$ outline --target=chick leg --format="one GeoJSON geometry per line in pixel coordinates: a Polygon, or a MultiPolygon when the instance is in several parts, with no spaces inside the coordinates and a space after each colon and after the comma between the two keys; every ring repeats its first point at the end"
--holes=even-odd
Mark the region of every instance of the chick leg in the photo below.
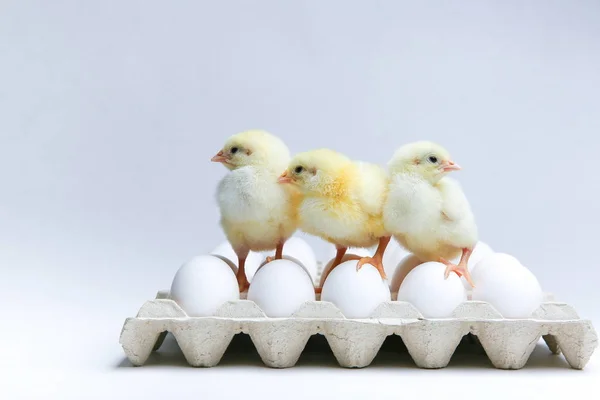
{"type": "Polygon", "coordinates": [[[238,253],[238,270],[236,275],[239,287],[239,292],[243,292],[248,289],[249,283],[246,276],[245,269],[245,262],[249,252],[248,250],[238,253]]]}
{"type": "Polygon", "coordinates": [[[268,263],[274,260],[283,258],[283,252],[282,254],[284,243],[286,242],[282,241],[277,244],[276,249],[275,255],[274,257],[270,256],[266,257],[266,262],[268,263]]]}
{"type": "Polygon", "coordinates": [[[283,251],[284,241],[282,241],[277,244],[276,249],[275,259],[282,259],[283,255],[283,251]]]}
{"type": "Polygon", "coordinates": [[[454,272],[460,277],[464,275],[465,278],[471,287],[475,287],[470,275],[468,267],[468,261],[472,253],[472,249],[467,248],[463,248],[461,258],[457,266],[441,257],[440,261],[446,265],[445,278],[448,279],[450,272],[454,272]]]}
{"type": "Polygon", "coordinates": [[[387,279],[384,268],[382,262],[384,252],[391,239],[391,236],[387,236],[379,239],[379,243],[376,251],[373,257],[364,257],[359,260],[357,264],[357,271],[366,263],[373,265],[379,272],[383,280],[387,279]]]}
{"type": "MultiPolygon", "coordinates": [[[[347,250],[347,247],[337,247],[336,245],[336,256],[333,261],[331,267],[326,271],[324,271],[324,274],[320,281],[324,283],[331,271],[341,263],[344,257],[347,250]]],[[[315,293],[321,293],[322,289],[322,287],[319,287],[315,288],[315,293]]],[[[349,259],[358,259],[361,257],[355,256],[351,256],[353,257],[349,257],[349,259]]]]}
{"type": "Polygon", "coordinates": [[[347,247],[339,247],[337,248],[336,249],[336,257],[335,257],[331,267],[328,272],[329,272],[338,265],[340,264],[347,250],[347,247]]]}

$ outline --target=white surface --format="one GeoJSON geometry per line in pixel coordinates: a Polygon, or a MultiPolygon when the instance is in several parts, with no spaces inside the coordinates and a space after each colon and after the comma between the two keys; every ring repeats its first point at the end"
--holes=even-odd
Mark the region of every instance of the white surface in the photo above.
{"type": "Polygon", "coordinates": [[[399,287],[397,299],[412,303],[426,318],[448,318],[459,305],[467,300],[467,293],[460,279],[456,274],[451,273],[446,280],[444,276],[446,265],[436,262],[427,262],[419,265],[410,271],[399,287]]]}
{"type": "Polygon", "coordinates": [[[315,295],[313,283],[311,278],[304,267],[292,261],[284,259],[272,261],[260,267],[249,287],[247,298],[255,302],[265,313],[268,317],[286,317],[297,311],[302,304],[307,301],[315,300],[315,295]]]}
{"type": "Polygon", "coordinates": [[[489,255],[479,262],[472,276],[475,286],[472,293],[472,300],[489,301],[505,318],[528,318],[539,306],[543,300],[543,292],[535,276],[513,256],[503,253],[495,253],[489,255]]]}
{"type": "Polygon", "coordinates": [[[195,257],[183,264],[174,276],[170,291],[170,298],[176,302],[189,316],[212,316],[220,306],[227,301],[239,299],[239,288],[235,274],[227,263],[219,258],[208,255],[195,257]]]}
{"type": "MultiPolygon", "coordinates": [[[[206,253],[223,241],[212,191],[225,171],[208,161],[227,135],[251,127],[262,127],[281,135],[294,153],[317,146],[331,147],[364,161],[385,162],[400,143],[427,138],[446,145],[464,169],[456,175],[468,195],[484,239],[495,250],[514,254],[537,275],[543,288],[575,307],[582,317],[598,318],[598,269],[589,261],[598,241],[600,179],[596,179],[599,138],[600,46],[597,2],[416,2],[278,1],[244,2],[74,1],[2,1],[0,20],[0,291],[11,304],[3,307],[0,334],[0,399],[185,399],[210,393],[211,398],[330,398],[383,398],[570,399],[574,390],[597,390],[598,351],[584,371],[545,367],[554,360],[542,351],[538,366],[515,372],[454,366],[435,372],[398,367],[345,370],[311,364],[285,371],[264,369],[259,363],[204,370],[168,366],[117,368],[124,357],[117,341],[124,320],[169,283],[180,264],[194,255],[206,253]]],[[[318,254],[332,245],[309,238],[318,254]]]]}
{"type": "MultiPolygon", "coordinates": [[[[257,354],[253,353],[230,356],[226,354],[223,365],[209,369],[195,369],[184,365],[185,361],[172,342],[172,337],[166,340],[160,356],[155,358],[155,363],[142,367],[132,367],[122,360],[118,346],[106,339],[95,343],[94,351],[60,360],[58,356],[64,348],[44,354],[56,357],[53,365],[20,365],[3,371],[3,383],[0,387],[0,397],[7,399],[58,399],[62,400],[99,399],[162,399],[167,398],[188,399],[199,393],[215,399],[226,399],[240,396],[241,391],[246,399],[280,398],[283,392],[288,399],[325,398],[363,399],[373,396],[379,399],[397,399],[399,389],[409,398],[463,398],[467,386],[470,398],[501,399],[520,399],[543,398],[548,400],[571,398],[574,390],[583,391],[597,389],[597,381],[600,376],[600,359],[596,353],[584,371],[569,370],[561,356],[552,356],[540,343],[534,352],[526,369],[515,371],[503,371],[494,369],[476,354],[459,357],[443,370],[419,370],[404,359],[399,361],[395,354],[390,353],[376,359],[373,365],[364,369],[340,369],[331,355],[303,355],[297,367],[280,370],[263,367],[257,354]]],[[[83,340],[76,340],[71,344],[82,347],[90,344],[83,340]]]]}

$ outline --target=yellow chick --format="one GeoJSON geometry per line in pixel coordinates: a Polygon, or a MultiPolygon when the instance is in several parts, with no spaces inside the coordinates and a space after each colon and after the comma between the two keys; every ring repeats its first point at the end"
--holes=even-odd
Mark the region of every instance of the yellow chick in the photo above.
{"type": "Polygon", "coordinates": [[[297,209],[300,197],[299,191],[279,184],[278,177],[287,166],[290,159],[290,152],[281,139],[265,131],[259,130],[249,130],[234,135],[227,139],[223,147],[211,160],[223,164],[230,172],[220,182],[217,188],[216,195],[221,215],[220,223],[238,258],[238,270],[237,275],[240,291],[246,290],[249,286],[245,271],[245,261],[249,251],[269,251],[275,249],[275,259],[281,259],[284,245],[288,238],[298,229],[298,216],[297,209]]]}
{"type": "Polygon", "coordinates": [[[299,188],[303,196],[298,209],[300,221],[299,229],[305,232],[319,237],[336,246],[336,256],[328,274],[340,263],[348,247],[366,248],[379,244],[373,257],[352,257],[359,260],[357,270],[365,263],[369,263],[377,268],[382,278],[386,279],[382,261],[384,251],[391,238],[385,231],[382,218],[382,212],[388,184],[387,175],[384,169],[376,165],[352,160],[341,154],[329,149],[318,149],[298,154],[291,160],[287,169],[279,178],[279,182],[299,188]]]}
{"type": "Polygon", "coordinates": [[[383,215],[385,229],[389,231],[399,243],[423,262],[435,261],[444,263],[447,267],[445,273],[446,279],[453,270],[459,276],[464,275],[466,280],[474,287],[466,264],[478,239],[478,232],[474,217],[469,204],[459,184],[447,176],[448,172],[460,170],[459,166],[452,161],[448,151],[438,144],[427,141],[421,141],[402,146],[396,151],[388,165],[390,177],[389,191],[384,207],[383,215]],[[457,266],[447,260],[460,256],[460,261],[457,266]]]}

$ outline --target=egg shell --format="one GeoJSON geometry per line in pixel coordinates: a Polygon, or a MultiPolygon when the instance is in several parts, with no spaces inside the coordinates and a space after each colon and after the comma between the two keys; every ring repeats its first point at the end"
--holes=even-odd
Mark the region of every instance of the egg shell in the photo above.
{"type": "MultiPolygon", "coordinates": [[[[322,287],[324,283],[325,279],[327,273],[331,268],[336,257],[332,257],[327,263],[324,267],[321,275],[320,280],[319,286],[322,287]]],[[[351,260],[352,257],[360,257],[369,256],[369,254],[365,252],[367,251],[362,251],[360,254],[347,252],[343,257],[341,263],[351,260]]],[[[366,249],[361,249],[364,250],[366,249]]]]}
{"type": "Polygon", "coordinates": [[[383,260],[382,260],[385,272],[390,281],[394,275],[397,268],[399,264],[403,259],[405,257],[410,254],[409,252],[402,247],[392,238],[387,246],[383,256],[383,260]]]}
{"type": "Polygon", "coordinates": [[[321,301],[326,301],[334,304],[339,308],[346,318],[368,318],[379,305],[383,302],[391,300],[391,294],[387,282],[382,279],[376,268],[369,264],[364,264],[358,272],[356,268],[358,260],[350,260],[339,264],[329,275],[323,286],[321,296],[321,301]]]}
{"type": "Polygon", "coordinates": [[[315,296],[314,287],[310,276],[304,267],[294,262],[284,259],[278,259],[265,264],[258,269],[248,290],[247,299],[255,302],[265,313],[269,317],[287,317],[292,315],[303,304],[308,301],[315,301],[315,296]]]}
{"type": "MultiPolygon", "coordinates": [[[[401,261],[400,261],[395,269],[393,277],[391,281],[391,288],[392,292],[397,292],[402,282],[410,271],[423,262],[411,253],[407,253],[401,261]]],[[[472,272],[479,261],[486,256],[494,253],[490,246],[480,241],[476,245],[469,259],[468,266],[469,271],[472,272]]],[[[466,290],[472,290],[471,286],[464,277],[459,277],[466,290]]],[[[459,256],[450,261],[457,263],[461,260],[459,256]]]]}
{"type": "Polygon", "coordinates": [[[477,267],[473,272],[472,276],[475,286],[472,292],[472,300],[488,302],[493,306],[506,318],[512,319],[519,318],[530,318],[532,314],[541,304],[543,300],[543,291],[535,275],[518,261],[515,257],[504,253],[495,253],[489,255],[478,262],[477,267]]]}
{"type": "Polygon", "coordinates": [[[239,300],[239,288],[235,274],[227,263],[220,259],[211,255],[203,255],[194,257],[182,265],[178,270],[173,279],[169,297],[177,303],[190,317],[212,316],[223,303],[233,300],[239,300]]]}
{"type": "Polygon", "coordinates": [[[479,261],[480,261],[489,255],[496,253],[489,245],[483,242],[479,241],[474,248],[469,260],[468,267],[469,265],[469,272],[473,272],[477,265],[479,261]]]}
{"type": "Polygon", "coordinates": [[[414,255],[409,253],[399,262],[395,270],[391,283],[391,292],[398,292],[399,288],[403,281],[410,271],[412,271],[414,268],[423,263],[423,262],[414,255]]]}
{"type": "MultiPolygon", "coordinates": [[[[285,242],[283,249],[283,254],[284,258],[294,261],[304,266],[314,283],[318,271],[317,260],[315,254],[311,246],[303,239],[296,236],[292,236],[285,242]]],[[[274,256],[275,252],[267,252],[266,256],[274,256]]]]}
{"type": "MultiPolygon", "coordinates": [[[[238,258],[230,243],[226,240],[209,253],[218,257],[234,268],[234,272],[237,273],[238,265],[238,258]]],[[[261,263],[264,259],[264,256],[258,252],[250,251],[246,259],[244,267],[247,279],[250,282],[261,263]]]]}
{"type": "Polygon", "coordinates": [[[467,293],[459,277],[455,274],[450,274],[446,280],[444,276],[446,268],[444,264],[437,262],[427,262],[417,266],[408,273],[399,288],[397,300],[409,302],[418,309],[425,318],[446,318],[451,317],[452,313],[459,305],[467,300],[467,293]]]}
{"type": "MultiPolygon", "coordinates": [[[[304,269],[306,273],[310,275],[310,274],[307,268],[295,258],[287,255],[283,255],[282,259],[285,260],[290,261],[298,265],[304,269]]],[[[269,263],[265,258],[259,266],[256,273],[255,272],[255,276],[256,274],[265,265],[269,263]]],[[[278,260],[274,260],[272,261],[276,261],[278,260]]]]}

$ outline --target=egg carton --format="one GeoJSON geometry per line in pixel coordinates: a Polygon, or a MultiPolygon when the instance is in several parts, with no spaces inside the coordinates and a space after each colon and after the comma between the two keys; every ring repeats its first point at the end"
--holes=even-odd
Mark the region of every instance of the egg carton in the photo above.
{"type": "Polygon", "coordinates": [[[169,300],[169,291],[160,291],[154,300],[146,301],[135,318],[126,318],[119,341],[132,365],[141,366],[146,362],[152,352],[158,350],[168,332],[173,334],[189,365],[196,367],[210,367],[217,366],[234,336],[239,333],[248,333],[265,366],[276,368],[294,367],[310,337],[316,334],[324,335],[339,365],[348,368],[360,368],[370,366],[388,335],[400,336],[417,367],[434,369],[446,367],[463,337],[469,334],[475,335],[495,368],[503,369],[519,369],[525,366],[541,337],[554,354],[562,354],[572,369],[584,369],[598,344],[598,338],[591,321],[581,319],[570,305],[554,301],[554,296],[547,292],[541,305],[528,319],[505,319],[490,303],[469,300],[458,306],[450,318],[429,319],[423,317],[411,303],[395,300],[398,293],[392,293],[392,300],[380,304],[368,318],[349,319],[332,303],[318,300],[305,302],[292,316],[285,318],[268,318],[257,304],[244,298],[224,303],[212,317],[189,317],[175,301],[169,300]]]}

